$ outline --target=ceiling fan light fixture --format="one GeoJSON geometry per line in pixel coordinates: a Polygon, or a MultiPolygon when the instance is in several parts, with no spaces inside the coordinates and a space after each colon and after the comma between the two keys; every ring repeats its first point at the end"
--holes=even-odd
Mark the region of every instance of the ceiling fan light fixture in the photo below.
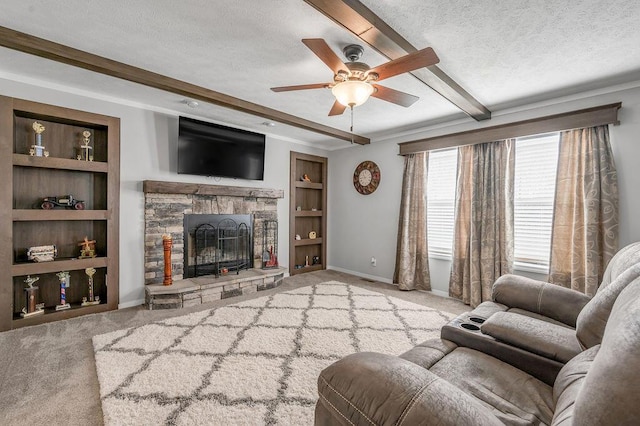
{"type": "Polygon", "coordinates": [[[338,102],[345,106],[353,107],[361,105],[368,100],[369,96],[374,92],[374,87],[367,82],[354,80],[347,80],[349,81],[338,82],[332,89],[332,93],[338,102]]]}

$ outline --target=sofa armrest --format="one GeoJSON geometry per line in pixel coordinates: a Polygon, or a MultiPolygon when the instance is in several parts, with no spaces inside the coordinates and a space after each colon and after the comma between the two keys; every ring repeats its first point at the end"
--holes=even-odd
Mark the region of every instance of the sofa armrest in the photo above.
{"type": "Polygon", "coordinates": [[[576,336],[575,330],[519,314],[507,312],[498,312],[485,321],[481,327],[482,333],[491,336],[497,340],[559,362],[565,363],[582,351],[576,336]]]}
{"type": "Polygon", "coordinates": [[[444,425],[498,425],[502,424],[490,411],[476,400],[458,388],[425,369],[409,361],[393,356],[375,353],[362,352],[345,357],[322,371],[318,380],[319,398],[316,409],[316,425],[342,424],[347,425],[444,425]]]}
{"type": "Polygon", "coordinates": [[[492,288],[492,301],[514,308],[518,308],[546,316],[575,328],[578,314],[590,299],[586,294],[557,285],[531,279],[526,277],[508,274],[497,279],[492,288]]]}

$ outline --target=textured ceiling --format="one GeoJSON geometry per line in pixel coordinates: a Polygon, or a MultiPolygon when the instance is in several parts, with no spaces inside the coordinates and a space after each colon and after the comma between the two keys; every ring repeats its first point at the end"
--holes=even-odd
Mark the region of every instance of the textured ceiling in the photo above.
{"type": "MultiPolygon", "coordinates": [[[[304,38],[324,38],[339,55],[343,46],[360,40],[301,0],[183,0],[110,0],[68,0],[56,2],[41,0],[2,0],[0,25],[185,81],[343,130],[349,130],[349,115],[327,117],[334,98],[327,89],[280,93],[270,92],[269,87],[331,81],[332,73],[300,40],[304,38]]],[[[555,1],[549,0],[489,1],[361,0],[365,4],[417,48],[431,46],[442,60],[438,66],[492,111],[617,83],[640,80],[640,1],[555,1]]],[[[32,78],[181,113],[310,142],[326,148],[347,146],[344,142],[284,125],[267,128],[261,125],[264,119],[207,104],[190,110],[181,97],[6,49],[0,47],[0,76],[32,78]]],[[[422,127],[434,122],[465,117],[458,109],[412,76],[404,75],[385,80],[384,85],[419,96],[421,100],[408,109],[373,98],[355,110],[354,132],[377,139],[403,129],[422,127]]],[[[366,45],[362,61],[374,66],[388,61],[366,45]]]]}

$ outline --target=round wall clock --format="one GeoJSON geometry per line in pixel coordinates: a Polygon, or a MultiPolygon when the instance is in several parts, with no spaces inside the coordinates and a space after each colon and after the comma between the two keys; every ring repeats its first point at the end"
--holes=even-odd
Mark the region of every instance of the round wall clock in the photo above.
{"type": "Polygon", "coordinates": [[[367,195],[373,193],[377,188],[380,182],[380,171],[378,166],[373,161],[363,161],[355,169],[353,177],[353,183],[355,188],[360,194],[367,195]]]}

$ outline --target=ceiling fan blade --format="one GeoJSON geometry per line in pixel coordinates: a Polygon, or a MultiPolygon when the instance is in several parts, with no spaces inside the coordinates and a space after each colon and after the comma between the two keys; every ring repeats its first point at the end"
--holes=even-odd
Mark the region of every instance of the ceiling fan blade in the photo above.
{"type": "Polygon", "coordinates": [[[328,45],[323,39],[318,38],[316,39],[303,39],[302,42],[311,50],[336,74],[340,71],[348,72],[348,69],[343,62],[328,45]]]}
{"type": "Polygon", "coordinates": [[[301,85],[287,86],[277,87],[271,88],[272,91],[277,92],[293,91],[300,90],[314,89],[325,88],[329,87],[329,83],[318,83],[314,84],[309,84],[301,85]]]}
{"type": "Polygon", "coordinates": [[[336,100],[333,105],[328,115],[331,116],[339,115],[343,114],[347,107],[340,103],[336,100]]]}
{"type": "Polygon", "coordinates": [[[440,61],[433,49],[429,47],[424,49],[414,52],[376,67],[370,70],[369,73],[377,73],[379,76],[378,81],[400,74],[436,64],[440,61]]]}
{"type": "Polygon", "coordinates": [[[410,94],[386,87],[374,84],[372,85],[377,89],[370,95],[373,97],[389,102],[405,107],[409,107],[419,100],[419,97],[410,94]]]}

